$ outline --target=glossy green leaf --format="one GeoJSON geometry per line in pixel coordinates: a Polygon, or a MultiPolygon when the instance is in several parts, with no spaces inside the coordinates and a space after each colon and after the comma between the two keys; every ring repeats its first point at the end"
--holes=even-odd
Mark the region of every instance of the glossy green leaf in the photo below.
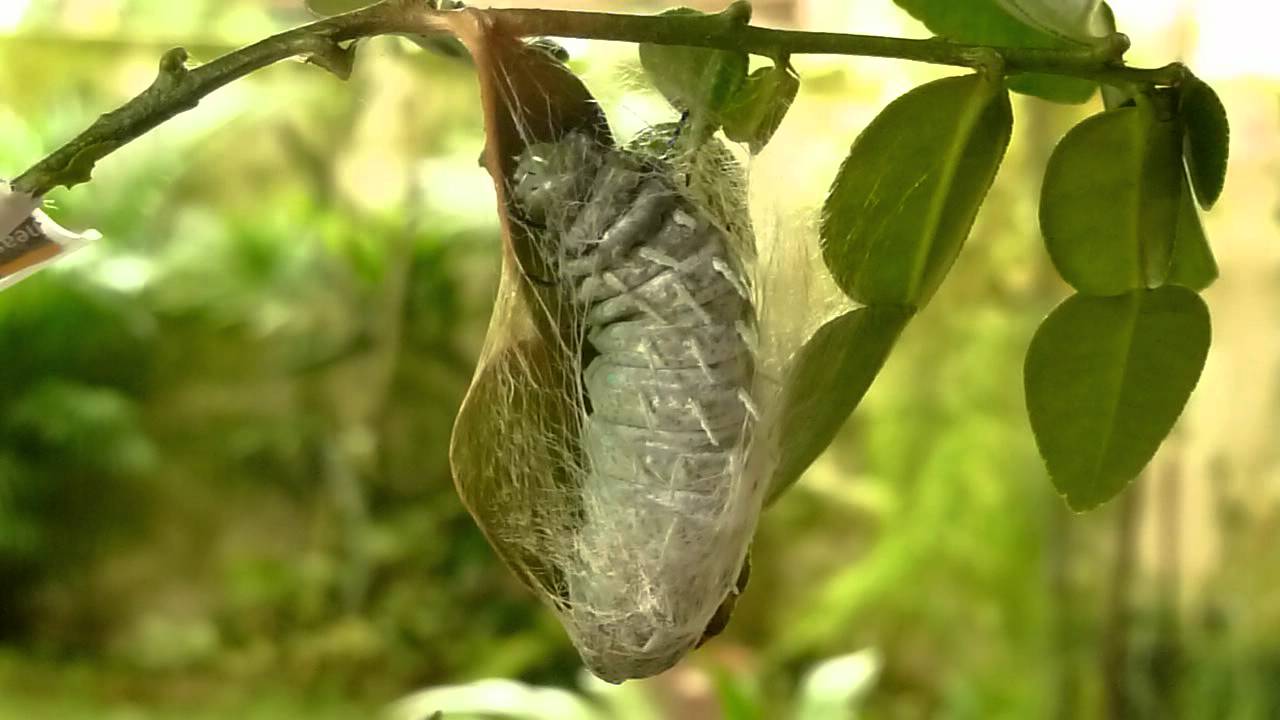
{"type": "MultiPolygon", "coordinates": [[[[958,42],[1008,47],[1061,48],[1081,47],[1080,45],[1049,34],[1020,21],[1000,6],[997,0],[894,0],[898,4],[938,36],[958,42]]],[[[1076,104],[1087,101],[1094,93],[1097,84],[1085,80],[1048,75],[1026,74],[1010,78],[1007,86],[1012,90],[1059,102],[1076,104]]]]}
{"type": "MultiPolygon", "coordinates": [[[[747,53],[692,47],[646,44],[639,45],[639,58],[648,78],[655,88],[677,109],[690,112],[693,123],[712,131],[720,125],[720,115],[737,94],[746,81],[749,63],[747,53]]],[[[662,14],[690,15],[702,13],[686,8],[677,8],[662,14]]]]}
{"type": "Polygon", "coordinates": [[[1203,300],[1190,289],[1168,286],[1152,290],[1139,290],[1113,297],[1072,296],[1050,314],[1033,338],[1025,364],[1026,401],[1035,438],[1056,487],[1074,510],[1088,510],[1114,497],[1146,466],[1182,411],[1199,378],[1210,342],[1210,318],[1203,300]]]}
{"type": "Polygon", "coordinates": [[[1115,32],[1114,18],[1101,0],[995,0],[999,6],[1023,24],[1055,37],[1072,42],[1090,43],[1115,32]]]}
{"type": "Polygon", "coordinates": [[[1006,87],[1015,92],[1036,97],[1058,103],[1077,105],[1089,101],[1097,91],[1097,84],[1080,79],[1060,76],[1036,74],[1020,74],[1008,78],[1006,87]]]}
{"type": "Polygon", "coordinates": [[[800,86],[799,76],[787,65],[759,69],[749,75],[741,88],[722,113],[723,128],[726,136],[735,141],[747,143],[753,153],[757,153],[764,148],[777,130],[794,101],[800,86]]]}
{"type": "Polygon", "coordinates": [[[1183,181],[1180,196],[1172,259],[1166,282],[1200,291],[1210,286],[1218,276],[1218,267],[1204,231],[1189,184],[1183,181]]]}
{"type": "Polygon", "coordinates": [[[859,135],[838,174],[823,208],[821,231],[824,258],[838,285],[852,298],[861,303],[923,306],[936,290],[960,250],[1004,154],[1011,133],[1012,114],[1007,93],[999,83],[978,74],[941,79],[916,88],[892,102],[859,135]]]}
{"type": "Polygon", "coordinates": [[[1187,167],[1200,205],[1207,210],[1216,202],[1224,186],[1229,150],[1229,125],[1225,108],[1217,95],[1209,85],[1193,76],[1186,81],[1181,89],[1180,110],[1185,127],[1185,151],[1187,167]]]}
{"type": "Polygon", "coordinates": [[[1048,163],[1040,202],[1040,223],[1050,257],[1061,276],[1078,291],[1092,295],[1114,295],[1162,283],[1167,272],[1176,230],[1180,185],[1183,181],[1178,122],[1160,118],[1152,103],[1144,100],[1136,106],[1118,108],[1090,117],[1071,130],[1056,147],[1048,163]]]}
{"type": "Polygon", "coordinates": [[[861,400],[879,372],[896,340],[913,313],[909,308],[886,306],[861,308],[835,318],[820,328],[798,353],[784,383],[778,435],[782,440],[780,460],[771,481],[768,501],[772,502],[794,483],[831,442],[842,425],[861,400]]]}

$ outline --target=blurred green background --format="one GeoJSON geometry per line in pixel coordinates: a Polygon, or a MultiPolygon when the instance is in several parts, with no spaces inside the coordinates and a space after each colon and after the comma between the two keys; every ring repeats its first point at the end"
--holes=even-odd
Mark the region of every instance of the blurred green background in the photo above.
{"type": "MultiPolygon", "coordinates": [[[[1205,219],[1223,274],[1209,294],[1216,330],[1207,370],[1183,419],[1140,483],[1101,511],[1077,517],[1054,494],[1037,457],[1021,398],[1021,359],[1037,322],[1066,292],[1047,265],[1034,222],[1039,178],[1055,139],[1098,104],[1074,108],[1018,98],[1014,144],[966,249],[933,305],[910,327],[872,391],[831,450],[762,521],[750,586],[727,633],[667,675],[610,692],[582,678],[575,654],[554,619],[502,568],[454,494],[447,463],[447,436],[482,340],[499,266],[492,188],[476,161],[482,143],[476,85],[467,65],[388,38],[366,44],[348,85],[302,63],[283,63],[230,87],[101,164],[92,184],[54,194],[52,214],[69,228],[97,227],[107,239],[0,295],[0,427],[0,719],[367,718],[414,691],[440,687],[402,718],[441,702],[495,710],[512,702],[528,717],[575,717],[560,701],[604,719],[799,718],[1280,718],[1280,283],[1280,60],[1249,2],[1114,0],[1120,29],[1135,38],[1131,61],[1152,65],[1183,57],[1221,92],[1232,117],[1232,161],[1224,199],[1205,219]],[[490,677],[523,684],[470,684],[490,677]]],[[[309,18],[300,0],[1,0],[0,5],[0,175],[21,170],[150,82],[160,52],[182,43],[201,61],[309,18]]],[[[853,137],[891,97],[946,70],[863,58],[799,58],[804,91],[773,145],[751,167],[757,228],[784,237],[811,237],[825,187],[853,137]]],[[[576,65],[625,135],[671,114],[641,83],[633,47],[570,42],[576,65]]],[[[888,1],[775,0],[756,4],[764,23],[883,34],[926,34],[888,1]]],[[[657,3],[606,3],[612,9],[657,10],[657,3]]]]}

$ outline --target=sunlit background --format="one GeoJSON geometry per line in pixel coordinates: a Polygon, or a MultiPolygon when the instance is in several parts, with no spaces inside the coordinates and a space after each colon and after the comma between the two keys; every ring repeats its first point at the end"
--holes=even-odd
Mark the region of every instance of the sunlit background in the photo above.
{"type": "MultiPolygon", "coordinates": [[[[63,225],[99,228],[106,240],[0,296],[0,715],[3,720],[366,718],[417,692],[414,710],[467,706],[495,717],[619,720],[918,718],[1280,718],[1280,57],[1266,13],[1252,0],[1113,0],[1120,28],[1135,40],[1129,61],[1153,66],[1181,57],[1220,92],[1231,115],[1231,163],[1224,197],[1205,220],[1223,275],[1208,293],[1216,334],[1203,379],[1175,433],[1135,487],[1096,513],[1074,516],[1055,495],[1037,456],[1021,399],[1021,358],[1039,319],[1067,293],[1050,268],[1036,230],[1037,184],[1054,141],[1098,103],[1073,108],[1017,97],[1014,143],[968,244],[935,302],[911,325],[871,393],[824,458],[762,521],[750,586],[727,633],[665,676],[610,691],[586,679],[559,625],[501,566],[455,496],[447,463],[447,436],[482,340],[498,269],[498,234],[489,179],[475,162],[482,142],[476,85],[467,65],[389,38],[366,44],[349,84],[300,63],[284,63],[225,89],[100,165],[93,183],[50,198],[63,225]]],[[[298,0],[0,0],[0,175],[16,173],[149,83],[161,52],[180,43],[202,60],[310,18],[298,0]]],[[[773,145],[751,167],[757,227],[809,234],[829,180],[855,134],[895,95],[950,70],[863,58],[796,58],[803,93],[773,145]]],[[[672,114],[644,85],[631,46],[572,42],[573,60],[624,135],[672,114]]],[[[927,33],[887,0],[773,0],[757,2],[757,20],[776,25],[915,36],[927,33]]],[[[598,3],[596,8],[658,10],[658,3],[598,3]]]]}

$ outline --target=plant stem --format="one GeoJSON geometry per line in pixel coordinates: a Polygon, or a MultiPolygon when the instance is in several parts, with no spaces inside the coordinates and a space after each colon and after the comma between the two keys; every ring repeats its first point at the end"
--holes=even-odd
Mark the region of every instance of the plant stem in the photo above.
{"type": "Polygon", "coordinates": [[[97,161],[180,113],[195,107],[203,97],[241,77],[284,59],[300,56],[326,57],[341,51],[338,43],[382,32],[394,18],[390,4],[382,3],[360,11],[320,21],[279,34],[234,51],[193,69],[186,69],[187,52],[181,48],[170,50],[162,57],[158,75],[150,86],[118,109],[100,116],[90,127],[16,178],[11,184],[15,190],[39,196],[60,185],[70,187],[88,181],[91,170],[97,161]]]}
{"type": "Polygon", "coordinates": [[[1186,73],[1179,63],[1151,69],[1129,68],[1119,61],[1129,42],[1120,34],[1097,46],[1063,50],[989,47],[933,39],[921,40],[849,34],[770,29],[750,25],[750,6],[738,1],[720,14],[643,16],[611,13],[528,9],[438,10],[427,0],[385,0],[366,8],[299,27],[232,52],[192,69],[186,68],[187,52],[178,47],[163,56],[159,74],[151,86],[116,110],[101,116],[86,130],[15,178],[13,189],[39,196],[59,186],[71,187],[87,181],[96,162],[178,114],[197,106],[200,99],[234,80],[279,61],[300,56],[343,77],[350,72],[351,48],[342,43],[383,34],[438,34],[447,31],[449,15],[472,12],[520,37],[549,36],[691,46],[743,51],[773,57],[788,54],[837,54],[881,57],[974,68],[988,67],[994,54],[1002,60],[1007,73],[1040,72],[1113,82],[1176,86],[1186,73]]]}
{"type": "Polygon", "coordinates": [[[966,67],[980,67],[993,51],[1003,59],[1007,73],[1040,72],[1105,81],[1123,80],[1160,85],[1173,85],[1181,81],[1185,70],[1176,63],[1155,69],[1128,68],[1117,61],[1128,48],[1128,39],[1118,33],[1097,46],[1068,49],[1014,48],[964,44],[938,39],[911,39],[839,33],[786,30],[752,26],[738,20],[742,15],[731,12],[736,5],[718,15],[690,16],[646,16],[596,12],[526,9],[491,10],[514,34],[524,36],[550,36],[694,46],[741,51],[772,57],[784,54],[830,54],[880,57],[966,67]]]}

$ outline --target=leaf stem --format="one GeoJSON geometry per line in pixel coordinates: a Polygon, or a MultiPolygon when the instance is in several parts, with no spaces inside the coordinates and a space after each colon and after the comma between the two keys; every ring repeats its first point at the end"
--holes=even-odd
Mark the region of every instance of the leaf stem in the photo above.
{"type": "Polygon", "coordinates": [[[342,45],[365,37],[388,34],[438,34],[446,31],[450,14],[472,13],[518,37],[551,36],[739,50],[770,57],[792,54],[835,54],[890,58],[979,69],[990,66],[993,53],[1003,61],[1006,74],[1032,72],[1065,75],[1109,83],[1179,85],[1187,70],[1178,63],[1149,69],[1127,67],[1120,61],[1129,41],[1119,33],[1096,46],[1067,49],[1011,48],[961,44],[939,39],[910,39],[851,34],[774,29],[750,25],[750,6],[740,0],[721,13],[709,15],[646,15],[537,9],[439,10],[428,0],[384,0],[366,8],[305,25],[249,45],[194,68],[186,68],[186,52],[179,48],[165,53],[158,76],[151,86],[116,110],[101,116],[86,130],[21,174],[12,183],[15,190],[40,196],[59,186],[71,187],[87,181],[96,162],[178,114],[197,106],[200,99],[234,80],[279,61],[302,56],[341,75],[348,49],[342,45]]]}

